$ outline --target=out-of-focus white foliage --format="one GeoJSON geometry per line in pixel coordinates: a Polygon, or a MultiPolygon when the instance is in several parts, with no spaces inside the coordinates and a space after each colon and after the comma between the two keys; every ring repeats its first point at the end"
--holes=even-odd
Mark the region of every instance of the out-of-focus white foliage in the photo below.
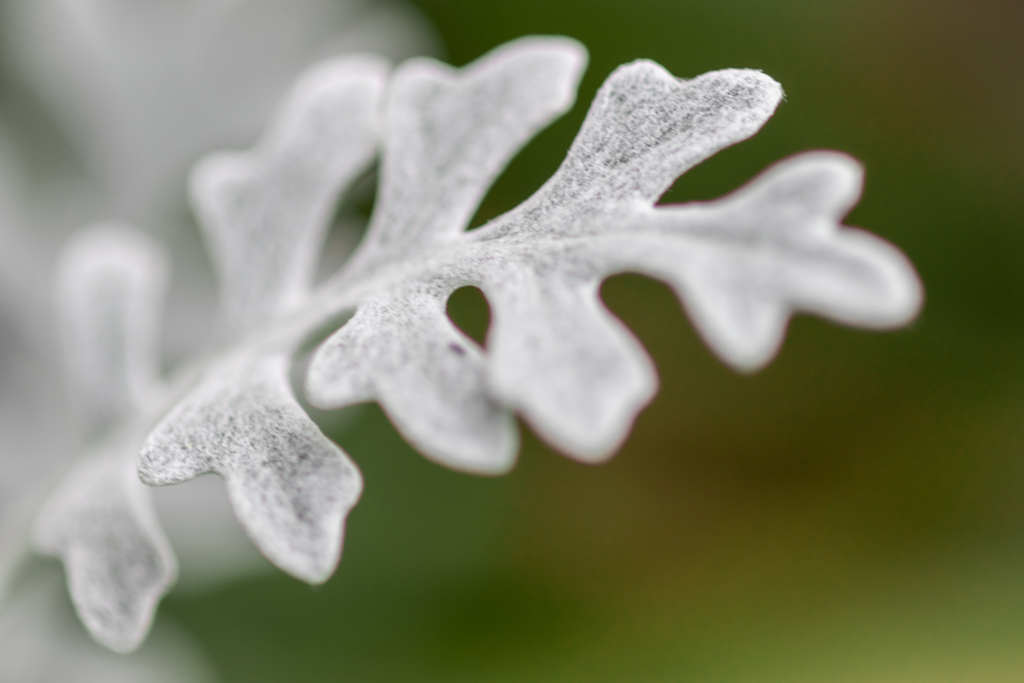
{"type": "Polygon", "coordinates": [[[87,438],[103,434],[139,409],[156,389],[159,375],[159,314],[163,306],[169,266],[163,250],[150,239],[123,226],[101,225],[82,229],[65,247],[58,263],[56,293],[58,314],[70,388],[76,408],[81,411],[82,426],[87,438]]]}
{"type": "Polygon", "coordinates": [[[219,149],[246,146],[258,137],[274,107],[301,71],[312,63],[341,54],[369,51],[393,60],[436,51],[436,41],[425,19],[402,0],[4,0],[3,49],[28,86],[48,105],[86,174],[52,178],[36,205],[31,227],[37,240],[55,248],[69,233],[85,224],[113,220],[125,222],[159,237],[173,253],[176,276],[170,294],[164,347],[173,359],[181,358],[208,335],[214,291],[202,250],[194,239],[185,204],[185,182],[189,169],[201,156],[219,149]]]}
{"type": "Polygon", "coordinates": [[[156,603],[174,580],[176,562],[162,526],[178,546],[189,586],[267,564],[248,542],[224,499],[224,487],[209,479],[158,492],[155,514],[152,490],[138,482],[134,460],[145,433],[176,388],[161,383],[161,348],[175,358],[209,333],[212,291],[200,247],[191,245],[184,207],[187,169],[210,150],[251,143],[287,87],[308,64],[344,53],[371,51],[396,59],[432,51],[436,44],[428,24],[403,0],[5,0],[3,58],[18,67],[25,84],[40,97],[74,149],[82,174],[62,165],[63,174],[26,180],[18,157],[26,145],[0,127],[0,499],[0,597],[8,602],[0,612],[3,641],[0,680],[201,680],[199,669],[179,676],[167,659],[145,655],[119,661],[82,639],[62,636],[65,625],[32,621],[31,614],[51,598],[28,598],[21,583],[9,583],[30,547],[62,558],[76,611],[96,639],[116,651],[135,648],[149,629],[156,603]],[[112,223],[130,223],[160,236],[170,245],[178,284],[171,290],[168,333],[158,337],[165,258],[149,239],[112,223]],[[79,225],[98,222],[109,224],[74,238],[57,256],[57,245],[79,225]]]}
{"type": "Polygon", "coordinates": [[[134,650],[148,630],[158,600],[175,579],[175,557],[157,522],[148,490],[130,472],[140,435],[132,431],[120,432],[113,426],[130,422],[157,390],[158,362],[158,312],[161,308],[166,268],[163,253],[147,238],[118,226],[98,226],[82,231],[65,249],[58,271],[58,305],[75,403],[84,418],[86,434],[95,438],[90,452],[72,469],[44,506],[35,524],[34,539],[37,549],[61,558],[66,568],[71,596],[83,622],[99,641],[117,652],[134,650]]]}
{"type": "Polygon", "coordinates": [[[338,195],[372,161],[377,147],[377,110],[389,67],[382,59],[370,57],[347,57],[323,64],[305,75],[294,88],[260,147],[247,154],[222,154],[206,158],[192,175],[194,204],[220,278],[224,321],[233,333],[243,332],[267,317],[288,312],[306,298],[338,195]]]}
{"type": "MultiPolygon", "coordinates": [[[[527,38],[507,44],[460,70],[426,59],[407,61],[392,74],[377,60],[361,57],[327,62],[301,77],[252,152],[211,156],[193,171],[190,194],[220,278],[224,329],[217,345],[149,392],[135,342],[150,339],[151,314],[136,304],[156,288],[118,256],[139,243],[122,233],[108,255],[70,248],[63,273],[82,284],[61,299],[83,303],[65,328],[92,340],[94,321],[106,320],[110,343],[122,351],[80,349],[78,362],[114,364],[110,373],[81,370],[83,391],[106,397],[95,411],[100,432],[114,413],[121,418],[49,499],[36,523],[36,544],[66,562],[77,609],[96,638],[119,650],[136,644],[174,565],[148,507],[115,474],[122,447],[146,432],[137,472],[148,485],[175,484],[212,471],[223,477],[234,511],[254,544],[281,569],[314,584],[329,578],[340,556],[344,519],[363,488],[358,470],[305,414],[289,383],[289,364],[298,349],[329,322],[341,326],[314,352],[303,387],[313,405],[333,409],[375,399],[414,447],[444,465],[479,473],[502,473],[512,466],[517,451],[516,412],[553,446],[584,462],[602,461],[618,448],[657,386],[653,366],[639,342],[602,304],[597,293],[604,277],[627,270],[668,281],[711,348],[726,362],[745,372],[763,366],[779,348],[789,315],[800,310],[875,329],[899,326],[915,315],[922,295],[913,268],[894,246],[839,223],[861,190],[859,165],[843,154],[819,152],[792,157],[721,201],[674,206],[654,205],[677,177],[709,156],[758,132],[783,97],[780,84],[756,70],[724,70],[681,81],[652,62],[640,61],[618,68],[602,86],[565,161],[552,178],[522,205],[475,231],[466,228],[489,186],[522,145],[570,106],[586,59],[582,45],[565,38],[527,38]],[[312,289],[316,256],[339,196],[370,163],[378,145],[382,148],[378,197],[372,222],[359,249],[336,275],[312,289]],[[466,284],[481,287],[494,311],[485,349],[466,337],[444,314],[449,295],[466,284]],[[94,296],[112,278],[121,280],[118,297],[94,296]],[[86,379],[109,374],[111,383],[93,388],[86,379]]],[[[84,239],[93,246],[116,234],[107,230],[84,239]]]]}
{"type": "Polygon", "coordinates": [[[169,202],[179,202],[181,181],[200,155],[219,148],[250,144],[266,123],[267,117],[295,77],[309,64],[340,53],[371,51],[397,60],[432,49],[429,32],[420,16],[398,0],[9,0],[7,42],[28,81],[39,89],[65,127],[105,197],[103,219],[129,220],[150,231],[163,226],[150,225],[169,202]]]}

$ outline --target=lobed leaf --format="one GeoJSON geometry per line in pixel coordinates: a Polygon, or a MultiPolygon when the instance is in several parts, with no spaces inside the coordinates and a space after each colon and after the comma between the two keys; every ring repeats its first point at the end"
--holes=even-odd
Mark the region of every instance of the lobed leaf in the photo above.
{"type": "Polygon", "coordinates": [[[585,47],[568,38],[530,37],[511,41],[459,70],[427,58],[409,60],[397,69],[389,88],[384,117],[385,135],[378,206],[358,257],[371,262],[396,251],[407,254],[430,242],[457,235],[464,231],[487,190],[518,150],[534,135],[571,107],[586,60],[585,47]]]}
{"type": "MultiPolygon", "coordinates": [[[[46,501],[36,519],[32,536],[36,549],[63,560],[73,604],[87,628],[96,640],[121,653],[137,647],[150,628],[157,602],[176,577],[176,560],[155,518],[149,491],[137,481],[132,465],[140,436],[131,431],[114,431],[68,475],[46,501]]],[[[163,253],[147,238],[123,226],[101,225],[84,230],[67,245],[58,264],[57,293],[59,314],[73,401],[82,415],[87,438],[110,432],[114,424],[130,419],[158,386],[158,312],[165,285],[167,265],[163,253]]]]}
{"type": "Polygon", "coordinates": [[[138,481],[131,466],[135,456],[137,441],[130,439],[107,444],[73,469],[51,496],[37,517],[33,533],[34,546],[41,552],[59,557],[65,566],[69,591],[76,610],[82,622],[97,641],[116,652],[129,652],[137,648],[149,631],[159,599],[174,582],[177,570],[174,555],[156,519],[148,489],[138,481]]]}
{"type": "Polygon", "coordinates": [[[510,411],[517,411],[550,443],[581,461],[595,462],[611,456],[657,388],[656,372],[640,343],[599,301],[600,282],[611,273],[633,270],[665,280],[674,288],[706,341],[725,361],[744,371],[758,368],[778,350],[790,314],[805,310],[849,324],[885,328],[909,321],[920,305],[920,286],[911,265],[895,248],[874,236],[839,225],[861,190],[859,166],[843,154],[811,153],[783,162],[738,192],[715,202],[659,207],[654,204],[680,174],[723,148],[753,135],[773,113],[783,94],[777,82],[755,70],[723,70],[682,81],[647,60],[620,67],[603,84],[563,164],[552,178],[521,206],[468,234],[467,224],[490,184],[521,144],[569,105],[585,55],[574,41],[532,38],[513,42],[458,70],[420,59],[398,68],[384,97],[383,156],[377,202],[366,239],[345,269],[310,296],[287,282],[308,282],[311,265],[303,235],[322,235],[322,205],[342,189],[347,176],[334,175],[313,195],[277,196],[274,160],[307,155],[315,137],[279,135],[280,149],[271,155],[269,142],[235,162],[212,161],[197,174],[196,193],[224,274],[226,297],[243,329],[257,321],[265,327],[207,368],[200,383],[159,425],[143,448],[139,472],[148,484],[170,484],[212,471],[225,477],[236,513],[264,554],[290,573],[313,583],[325,580],[338,560],[343,518],[362,490],[358,471],[303,413],[286,382],[289,354],[326,323],[353,314],[313,353],[305,387],[311,402],[327,409],[376,399],[408,441],[436,462],[479,473],[500,473],[512,467],[518,440],[510,411]],[[448,296],[463,285],[478,285],[490,301],[494,320],[483,350],[467,338],[444,315],[448,296]]]}
{"type": "MultiPolygon", "coordinates": [[[[387,97],[380,195],[368,234],[342,279],[356,280],[383,263],[430,254],[434,247],[460,237],[491,183],[525,142],[570,106],[587,56],[581,44],[564,38],[533,38],[513,40],[459,71],[427,59],[411,60],[397,70],[387,97]]],[[[427,456],[456,468],[483,473],[500,473],[512,467],[518,442],[510,414],[489,395],[483,354],[445,317],[445,301],[460,282],[428,270],[424,280],[411,280],[408,286],[377,294],[361,302],[354,318],[322,345],[309,366],[307,392],[313,404],[330,409],[377,399],[406,438],[427,456]]]]}
{"type": "Polygon", "coordinates": [[[377,399],[399,431],[419,450],[436,461],[454,468],[485,474],[503,473],[512,466],[519,445],[514,420],[488,393],[485,378],[485,357],[480,348],[453,325],[444,312],[446,296],[417,283],[405,290],[362,302],[356,315],[318,351],[307,379],[307,393],[314,406],[329,409],[377,399]]]}
{"type": "Polygon", "coordinates": [[[311,583],[322,583],[333,573],[340,556],[344,517],[362,493],[361,475],[344,453],[322,434],[295,399],[288,384],[288,358],[284,356],[243,356],[231,358],[210,369],[199,385],[166,416],[147,439],[139,456],[138,472],[144,483],[157,486],[183,482],[209,472],[223,476],[234,511],[251,539],[266,557],[290,574],[311,583]]]}
{"type": "MultiPolygon", "coordinates": [[[[557,447],[585,461],[600,460],[615,450],[628,433],[635,415],[653,396],[657,382],[651,362],[629,332],[602,307],[596,294],[601,280],[609,271],[588,258],[584,240],[570,246],[568,240],[598,233],[601,226],[655,200],[682,171],[724,147],[753,134],[773,112],[782,94],[778,84],[759,72],[735,70],[717,72],[681,82],[653,63],[641,61],[616,70],[602,87],[567,158],[553,178],[522,206],[460,240],[476,249],[457,253],[446,233],[458,236],[467,225],[451,215],[444,227],[424,228],[414,242],[422,251],[448,244],[449,260],[437,259],[408,277],[431,302],[421,308],[440,310],[450,292],[462,284],[479,284],[492,305],[495,320],[488,339],[486,365],[467,363],[464,372],[478,375],[465,385],[476,388],[475,403],[487,405],[496,401],[522,412],[531,425],[557,447]]],[[[357,398],[340,390],[328,401],[330,380],[345,386],[342,374],[361,376],[382,370],[369,361],[356,368],[365,355],[350,356],[352,334],[346,327],[326,342],[310,364],[307,386],[313,400],[325,406],[340,406],[357,398]]],[[[458,413],[465,394],[435,372],[432,394],[442,398],[444,409],[431,400],[429,410],[410,402],[402,415],[391,409],[396,425],[416,445],[436,459],[459,462],[454,450],[440,456],[438,439],[424,448],[425,440],[407,427],[418,419],[411,413],[458,413]]],[[[430,173],[404,175],[404,186],[418,182],[424,191],[450,183],[463,187],[459,169],[474,162],[464,142],[430,173]]],[[[389,345],[401,344],[408,358],[414,348],[444,348],[443,323],[424,329],[407,316],[399,316],[403,333],[389,332],[389,345]]],[[[467,68],[460,78],[470,80],[486,68],[500,72],[501,52],[467,68]]],[[[400,309],[395,287],[373,306],[400,309]]],[[[379,215],[388,216],[396,200],[384,193],[379,215]]],[[[388,188],[390,167],[385,163],[382,184],[388,188]]],[[[483,190],[464,195],[479,202],[483,190]]],[[[423,390],[409,382],[404,394],[423,390]]],[[[387,407],[395,401],[385,400],[379,390],[375,396],[387,407]]],[[[467,221],[476,203],[461,212],[467,221]]],[[[371,250],[377,234],[370,231],[371,250]]]]}
{"type": "Polygon", "coordinates": [[[196,168],[190,180],[193,203],[220,277],[223,306],[227,325],[235,331],[244,330],[265,317],[286,312],[305,300],[339,192],[368,166],[377,148],[377,108],[387,74],[387,64],[378,58],[359,56],[336,59],[309,70],[292,90],[261,143],[251,152],[207,156],[196,168]]]}
{"type": "Polygon", "coordinates": [[[489,354],[488,380],[491,391],[505,404],[520,411],[543,438],[578,459],[591,462],[608,458],[627,436],[636,413],[648,403],[657,391],[657,377],[653,364],[629,330],[602,305],[598,293],[599,279],[581,278],[565,273],[545,272],[526,259],[503,263],[500,278],[496,269],[482,274],[480,283],[492,304],[495,318],[488,338],[489,354]]]}
{"type": "Polygon", "coordinates": [[[638,270],[671,283],[708,344],[725,361],[741,371],[754,371],[770,361],[782,343],[788,318],[796,311],[810,312],[850,325],[881,329],[902,326],[916,315],[922,300],[922,289],[911,264],[894,246],[866,232],[841,226],[841,219],[859,198],[863,176],[859,164],[848,156],[831,152],[810,152],[780,162],[733,195],[709,204],[658,208],[636,218],[636,235],[616,240],[606,247],[618,267],[638,270]]]}

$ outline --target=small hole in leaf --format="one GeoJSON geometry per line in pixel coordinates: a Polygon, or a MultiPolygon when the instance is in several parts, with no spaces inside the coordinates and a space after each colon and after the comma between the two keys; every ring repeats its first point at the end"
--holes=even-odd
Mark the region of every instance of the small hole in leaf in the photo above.
{"type": "MultiPolygon", "coordinates": [[[[447,313],[453,324],[474,341],[483,346],[490,322],[490,309],[483,292],[477,287],[467,286],[458,289],[451,295],[447,303],[447,313]]],[[[453,348],[453,353],[465,354],[465,350],[460,348],[457,350],[453,348]]]]}

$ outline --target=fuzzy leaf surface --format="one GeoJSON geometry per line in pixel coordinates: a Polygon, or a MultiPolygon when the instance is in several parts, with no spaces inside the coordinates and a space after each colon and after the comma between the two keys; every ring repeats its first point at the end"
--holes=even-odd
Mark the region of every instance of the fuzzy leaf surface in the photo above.
{"type": "MultiPolygon", "coordinates": [[[[223,308],[232,334],[240,336],[294,310],[306,300],[320,246],[330,224],[331,211],[339,193],[370,163],[378,142],[378,111],[388,66],[378,59],[359,56],[338,59],[310,69],[290,92],[261,143],[251,152],[208,156],[192,174],[192,196],[220,275],[223,308]]],[[[212,471],[224,477],[232,505],[245,530],[264,555],[287,572],[314,584],[327,580],[339,560],[344,517],[362,491],[359,470],[317,428],[297,402],[288,384],[289,348],[233,353],[204,369],[201,381],[162,419],[141,450],[139,472],[144,482],[157,486],[178,483],[212,471]]]]}
{"type": "Polygon", "coordinates": [[[166,280],[166,258],[150,239],[123,226],[103,225],[84,230],[66,247],[59,262],[57,297],[72,399],[82,416],[86,438],[103,438],[47,499],[33,526],[34,547],[63,561],[72,600],[85,626],[98,641],[119,653],[135,649],[149,630],[158,601],[176,578],[176,560],[152,510],[151,492],[139,482],[131,466],[141,438],[130,430],[109,432],[113,424],[133,417],[158,383],[158,315],[166,280]]]}
{"type": "MultiPolygon", "coordinates": [[[[859,195],[860,177],[856,163],[838,154],[805,155],[790,160],[732,197],[702,205],[655,207],[656,200],[686,169],[756,132],[773,113],[783,93],[777,83],[757,71],[725,70],[682,81],[643,60],[616,70],[600,90],[578,137],[556,175],[521,206],[476,231],[466,233],[467,222],[493,175],[462,175],[460,160],[473,161],[461,129],[422,124],[414,128],[440,138],[420,145],[451,151],[444,166],[413,175],[392,156],[400,156],[392,128],[386,131],[382,187],[416,185],[432,189],[452,182],[471,203],[456,211],[416,213],[421,232],[389,242],[388,217],[413,210],[400,204],[418,190],[383,191],[366,243],[337,285],[338,298],[351,297],[357,314],[318,350],[308,370],[307,389],[311,402],[327,409],[376,398],[410,442],[435,460],[473,471],[501,471],[511,465],[502,437],[502,411],[518,410],[551,444],[584,461],[606,459],[624,440],[636,415],[656,391],[656,373],[641,346],[599,300],[599,285],[607,275],[632,269],[672,283],[711,348],[740,370],[758,368],[776,352],[791,312],[804,309],[853,324],[880,327],[902,324],[916,311],[920,292],[912,268],[895,249],[863,232],[839,229],[838,222],[859,195]],[[482,288],[495,316],[484,353],[461,351],[465,341],[444,315],[444,302],[453,290],[468,284],[482,288]],[[489,448],[466,451],[469,435],[488,429],[492,437],[474,441],[489,448]],[[466,410],[467,404],[487,408],[485,419],[466,410]]],[[[514,49],[506,47],[465,68],[459,77],[472,84],[489,72],[500,78],[514,49]]],[[[472,89],[463,83],[461,107],[473,111],[472,89]]],[[[430,118],[419,108],[412,108],[390,119],[430,118]]],[[[404,103],[401,91],[388,100],[393,108],[404,103]]]]}
{"type": "Polygon", "coordinates": [[[217,473],[225,479],[232,507],[249,536],[266,557],[289,573],[310,583],[323,583],[333,572],[340,557],[344,518],[363,490],[359,471],[336,445],[324,436],[297,402],[288,383],[288,359],[285,355],[232,358],[210,370],[206,378],[160,423],[144,444],[139,461],[139,474],[147,485],[167,485],[186,481],[202,474],[217,473]]]}
{"type": "Polygon", "coordinates": [[[150,490],[138,481],[130,465],[135,456],[138,440],[128,440],[102,448],[71,471],[40,512],[34,530],[34,544],[40,551],[60,558],[64,564],[71,598],[82,622],[97,641],[117,652],[129,652],[137,648],[149,631],[159,600],[174,582],[177,570],[174,556],[153,511],[150,490]]]}
{"type": "MultiPolygon", "coordinates": [[[[377,400],[406,439],[428,457],[452,467],[478,473],[502,473],[512,466],[518,444],[512,414],[518,411],[546,441],[582,462],[607,459],[625,439],[637,414],[655,393],[658,377],[642,345],[600,302],[599,286],[607,276],[624,271],[642,272],[670,283],[710,348],[740,371],[760,368],[779,349],[790,314],[804,310],[849,324],[881,329],[903,324],[915,314],[922,296],[915,272],[899,251],[879,238],[840,223],[859,195],[862,177],[857,163],[842,154],[818,152],[792,157],[722,200],[660,207],[655,202],[680,175],[717,152],[756,133],[773,114],[783,94],[780,85],[759,71],[726,69],[683,81],[648,60],[619,67],[601,87],[565,160],[553,177],[520,206],[472,232],[467,225],[490,185],[522,144],[570,105],[586,54],[575,41],[556,38],[527,38],[507,44],[460,70],[420,59],[398,67],[383,99],[381,186],[365,240],[343,271],[287,310],[264,308],[258,333],[203,374],[203,381],[155,430],[143,452],[139,471],[150,484],[174,483],[213,470],[225,476],[237,514],[263,552],[286,570],[313,583],[327,577],[338,557],[341,521],[359,493],[358,472],[306,419],[287,386],[287,360],[303,341],[328,324],[341,325],[313,354],[304,383],[309,401],[326,409],[377,400]],[[460,332],[444,314],[450,293],[467,284],[481,288],[492,309],[493,322],[483,349],[460,332]]],[[[265,259],[240,260],[254,265],[245,275],[260,288],[277,276],[265,259]]],[[[223,234],[256,235],[257,217],[238,211],[223,234]]]]}

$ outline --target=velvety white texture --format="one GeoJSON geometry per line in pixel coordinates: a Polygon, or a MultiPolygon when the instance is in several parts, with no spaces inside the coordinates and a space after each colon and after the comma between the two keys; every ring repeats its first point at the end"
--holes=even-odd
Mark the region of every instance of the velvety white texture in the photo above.
{"type": "MultiPolygon", "coordinates": [[[[312,62],[356,50],[372,50],[394,59],[437,49],[433,33],[418,11],[398,0],[13,0],[4,5],[4,53],[20,84],[40,96],[47,113],[28,123],[9,150],[0,131],[0,434],[5,472],[0,483],[0,596],[6,597],[7,578],[24,561],[31,546],[62,557],[77,608],[99,641],[124,650],[147,631],[155,602],[173,577],[174,559],[152,517],[150,490],[139,483],[133,458],[154,417],[139,415],[140,404],[159,414],[171,407],[156,380],[158,340],[174,362],[209,332],[214,284],[184,206],[186,170],[205,152],[251,144],[291,81],[312,62]],[[104,248],[81,247],[97,238],[94,229],[75,239],[57,273],[72,284],[52,282],[55,256],[69,231],[102,220],[110,233],[129,234],[109,219],[126,220],[163,237],[175,258],[175,283],[166,312],[158,295],[162,264],[113,236],[104,248]],[[33,166],[30,180],[11,156],[42,140],[47,164],[33,166]],[[159,341],[151,322],[166,315],[171,322],[159,341]],[[88,253],[83,259],[71,254],[79,247],[88,253]],[[64,310],[53,316],[54,299],[64,310]]],[[[237,546],[252,547],[216,487],[194,485],[165,498],[160,513],[176,517],[171,526],[189,558],[226,548],[213,562],[192,562],[194,584],[201,585],[214,565],[216,580],[268,564],[256,552],[240,553],[237,546]],[[197,510],[203,510],[200,548],[189,546],[197,510]]],[[[13,670],[15,680],[177,680],[135,667],[127,658],[119,673],[112,657],[95,677],[88,669],[87,648],[41,630],[38,641],[4,636],[3,660],[17,653],[15,643],[31,644],[48,657],[12,656],[10,666],[0,665],[0,680],[13,670]]],[[[32,627],[28,613],[0,612],[5,634],[32,627]]],[[[315,263],[318,244],[304,250],[315,263]]]]}
{"type": "Polygon", "coordinates": [[[405,438],[427,457],[453,468],[485,474],[506,472],[513,464],[519,444],[515,422],[505,409],[488,395],[485,377],[485,356],[482,350],[451,323],[444,310],[447,291],[433,291],[427,286],[414,285],[383,298],[363,301],[356,315],[317,352],[306,388],[314,405],[330,408],[376,399],[405,438]]]}
{"type": "MultiPolygon", "coordinates": [[[[636,412],[652,398],[657,383],[652,364],[627,330],[604,309],[596,295],[601,278],[613,271],[600,249],[597,232],[645,203],[652,204],[681,172],[725,146],[752,135],[774,111],[782,90],[769,78],[751,70],[718,72],[682,82],[650,62],[639,62],[616,71],[601,89],[581,132],[556,176],[522,206],[473,233],[463,232],[487,188],[527,136],[516,126],[488,127],[478,136],[473,125],[440,125],[434,121],[432,107],[410,106],[405,90],[426,89],[399,69],[389,100],[388,120],[404,124],[387,127],[380,199],[366,242],[341,278],[342,284],[391,269],[381,280],[407,280],[359,304],[356,316],[318,351],[310,365],[307,387],[311,401],[321,407],[337,407],[376,397],[410,441],[433,458],[464,469],[501,472],[513,463],[502,405],[518,410],[554,445],[583,460],[601,459],[614,451],[628,432],[636,412]],[[453,290],[467,283],[483,288],[495,316],[486,354],[456,352],[461,335],[444,315],[444,303],[453,290]],[[406,143],[414,149],[438,150],[433,168],[398,145],[409,128],[423,138],[406,143]],[[412,202],[437,192],[454,200],[436,203],[443,208],[424,212],[412,202]],[[479,173],[466,172],[481,159],[495,159],[479,173]],[[423,362],[420,370],[411,360],[418,351],[423,362]],[[415,225],[392,217],[414,215],[415,225]]],[[[492,105],[477,101],[489,81],[548,79],[560,86],[503,85],[501,92],[518,94],[526,103],[502,99],[504,109],[547,112],[544,122],[572,100],[564,92],[577,82],[584,55],[574,43],[526,38],[497,50],[458,73],[435,78],[432,101],[444,102],[444,121],[472,121],[476,111],[492,105]],[[547,106],[529,101],[549,97],[547,106]]]]}
{"type": "Polygon", "coordinates": [[[127,652],[138,646],[150,627],[157,602],[175,579],[176,565],[173,553],[157,522],[148,489],[139,482],[131,467],[142,436],[131,429],[109,433],[111,426],[137,416],[156,390],[158,367],[158,322],[167,269],[163,252],[149,238],[122,226],[106,225],[85,230],[69,243],[60,259],[57,281],[57,302],[73,404],[83,416],[86,438],[101,438],[50,495],[35,521],[33,540],[37,550],[63,559],[73,602],[85,625],[97,640],[116,651],[127,652]]]}
{"type": "MultiPolygon", "coordinates": [[[[297,308],[307,297],[318,253],[339,193],[371,160],[377,144],[377,111],[387,72],[383,61],[357,56],[314,67],[292,90],[261,144],[253,152],[209,157],[195,169],[191,190],[222,278],[222,297],[228,321],[237,335],[297,308]]],[[[212,471],[224,477],[232,505],[248,535],[271,561],[296,576],[317,584],[332,574],[340,555],[343,519],[362,491],[357,468],[316,427],[297,403],[288,385],[288,353],[251,354],[247,352],[207,368],[202,382],[161,422],[142,450],[139,472],[149,484],[178,483],[212,471]],[[237,429],[236,412],[244,421],[244,429],[237,429]]]]}
{"type": "MultiPolygon", "coordinates": [[[[280,292],[295,292],[288,305],[253,305],[246,330],[202,366],[198,381],[148,438],[138,468],[147,483],[171,484],[211,471],[224,475],[236,514],[265,555],[285,570],[312,583],[326,579],[338,559],[343,519],[362,488],[356,468],[310,423],[287,383],[289,356],[328,325],[340,327],[314,352],[304,384],[312,404],[332,408],[376,399],[410,443],[437,462],[477,473],[504,473],[514,462],[517,440],[512,414],[517,411],[551,444],[583,462],[603,461],[617,449],[657,387],[655,370],[640,343],[600,302],[599,285],[609,274],[638,270],[671,283],[707,342],[725,361],[745,371],[761,366],[778,349],[789,314],[801,310],[868,327],[891,327],[911,319],[920,304],[920,287],[910,263],[888,243],[839,223],[860,192],[859,167],[847,157],[833,153],[798,154],[721,201],[657,207],[655,203],[680,174],[724,148],[755,134],[774,112],[783,94],[778,83],[758,71],[729,69],[683,80],[642,59],[617,69],[602,86],[566,159],[552,178],[522,205],[476,230],[466,231],[480,200],[519,147],[571,104],[586,54],[575,40],[529,37],[507,44],[460,70],[420,59],[397,68],[384,96],[379,194],[365,241],[342,270],[314,291],[284,287],[279,261],[293,263],[286,247],[271,258],[245,256],[262,253],[267,229],[294,230],[282,216],[322,216],[324,211],[294,212],[291,196],[269,187],[229,214],[204,213],[221,244],[218,262],[239,258],[249,291],[268,292],[251,300],[272,303],[280,292]],[[451,292],[467,284],[483,289],[494,318],[484,349],[467,338],[444,314],[451,292]]],[[[275,158],[290,158],[319,135],[279,135],[267,134],[282,145],[275,158]]],[[[336,200],[344,183],[336,179],[318,186],[317,207],[336,200]]],[[[267,157],[265,147],[242,157],[249,178],[267,157]]],[[[218,185],[198,172],[195,188],[200,194],[218,185]]]]}
{"type": "MultiPolygon", "coordinates": [[[[598,296],[601,280],[615,272],[638,271],[671,282],[710,346],[730,364],[749,371],[765,363],[777,351],[790,312],[803,309],[853,324],[880,327],[902,324],[916,313],[921,293],[911,265],[893,247],[860,231],[839,229],[839,221],[859,194],[860,178],[856,163],[839,154],[822,153],[797,156],[733,196],[707,204],[655,208],[655,202],[680,174],[716,152],[755,133],[773,113],[783,93],[773,79],[753,70],[724,70],[681,81],[651,62],[639,61],[616,70],[603,85],[565,161],[550,181],[519,207],[474,232],[462,232],[494,175],[462,172],[481,153],[464,140],[473,127],[429,125],[429,110],[388,111],[392,120],[422,119],[413,129],[439,138],[416,146],[445,151],[443,165],[418,174],[403,167],[399,153],[386,151],[381,188],[399,185],[403,191],[383,191],[367,242],[338,281],[339,299],[360,278],[378,278],[381,290],[355,302],[356,315],[318,350],[310,366],[306,387],[313,404],[336,408],[362,400],[378,399],[408,440],[432,458],[467,470],[500,471],[511,465],[500,407],[517,410],[553,445],[579,460],[598,461],[611,456],[628,434],[636,414],[653,396],[657,383],[653,366],[631,333],[605,309],[598,296]],[[460,335],[442,315],[450,292],[467,283],[481,287],[491,304],[493,318],[485,353],[461,352],[460,335]],[[436,217],[400,203],[440,187],[466,203],[436,217]],[[387,216],[413,215],[423,232],[388,242],[387,216]]],[[[466,111],[477,108],[469,83],[503,78],[517,52],[537,49],[522,40],[470,65],[448,86],[466,111]]],[[[506,156],[525,140],[510,129],[502,144],[483,137],[506,156]]],[[[397,78],[391,107],[404,103],[402,78],[397,78]]],[[[468,114],[448,113],[447,120],[468,119],[468,114]]]]}
{"type": "Polygon", "coordinates": [[[358,470],[334,443],[327,439],[297,403],[288,384],[288,359],[284,356],[240,357],[230,359],[211,368],[203,382],[170,412],[147,439],[139,458],[139,474],[148,485],[164,485],[178,483],[212,471],[224,477],[233,508],[250,537],[265,556],[287,572],[310,583],[323,583],[333,572],[340,557],[344,517],[360,496],[363,484],[358,470]]]}
{"type": "Polygon", "coordinates": [[[153,512],[149,489],[139,482],[130,467],[138,446],[138,436],[104,445],[77,465],[53,493],[37,517],[33,536],[36,549],[63,560],[69,590],[74,606],[84,625],[98,642],[117,652],[131,652],[142,642],[151,626],[157,604],[176,577],[176,560],[153,512]]]}
{"type": "Polygon", "coordinates": [[[754,371],[770,361],[782,343],[788,318],[795,311],[811,312],[846,324],[882,329],[900,326],[913,317],[921,304],[922,290],[909,261],[890,244],[866,232],[842,226],[842,218],[860,197],[863,173],[859,164],[848,156],[833,152],[806,152],[779,163],[733,194],[716,202],[653,209],[636,217],[637,236],[631,233],[608,246],[617,267],[641,271],[671,283],[710,347],[725,361],[742,371],[754,371]]]}
{"type": "MultiPolygon", "coordinates": [[[[491,183],[528,139],[571,106],[587,53],[573,40],[554,38],[525,38],[499,48],[460,71],[427,59],[411,60],[396,71],[387,98],[380,195],[367,236],[346,272],[350,281],[403,258],[415,260],[460,237],[491,183]]],[[[445,303],[454,286],[442,276],[435,283],[428,278],[362,302],[354,318],[322,347],[312,362],[307,387],[311,401],[319,407],[332,408],[378,399],[397,427],[418,449],[439,462],[468,471],[500,473],[512,466],[518,444],[513,420],[486,391],[484,355],[445,315],[445,303]]]]}
{"type": "Polygon", "coordinates": [[[583,46],[567,38],[534,37],[519,39],[494,50],[460,70],[429,58],[408,60],[397,69],[388,90],[383,122],[384,134],[378,203],[370,227],[352,266],[357,269],[375,261],[392,260],[398,252],[415,258],[416,250],[446,237],[455,237],[464,230],[489,187],[524,144],[572,106],[587,56],[583,46]]]}

